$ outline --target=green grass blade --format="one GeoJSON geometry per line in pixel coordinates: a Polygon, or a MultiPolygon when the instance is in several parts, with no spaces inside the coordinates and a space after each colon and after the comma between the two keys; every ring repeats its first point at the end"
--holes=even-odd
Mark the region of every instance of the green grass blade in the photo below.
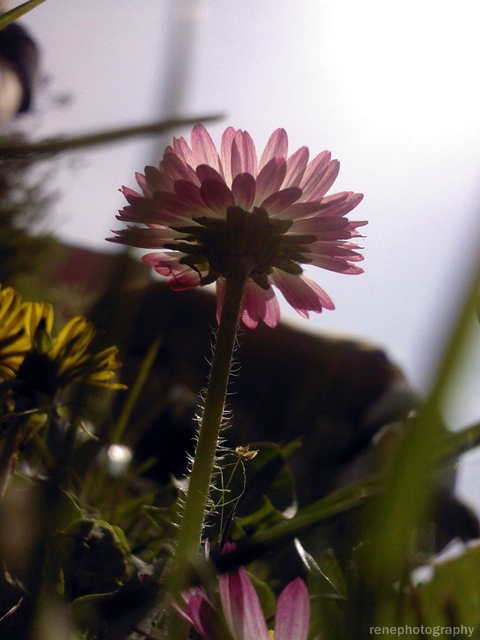
{"type": "Polygon", "coordinates": [[[442,400],[452,381],[475,308],[477,293],[480,283],[480,269],[469,290],[444,353],[430,393],[416,420],[398,446],[387,480],[386,492],[377,506],[378,510],[372,528],[376,560],[372,572],[376,575],[387,575],[391,570],[391,576],[396,575],[403,561],[412,530],[426,506],[429,499],[432,480],[433,459],[439,455],[443,432],[439,415],[439,408],[442,400]]]}
{"type": "Polygon", "coordinates": [[[10,159],[19,158],[43,159],[56,154],[68,151],[73,151],[84,148],[119,142],[130,138],[151,135],[160,135],[174,128],[191,125],[201,122],[211,122],[220,119],[222,115],[208,115],[188,118],[172,119],[146,124],[110,130],[68,138],[59,137],[32,143],[25,143],[14,140],[4,140],[0,146],[0,158],[10,159]]]}
{"type": "Polygon", "coordinates": [[[161,343],[161,338],[157,337],[153,342],[144,358],[138,375],[128,395],[124,404],[120,415],[110,434],[110,444],[115,444],[119,443],[126,428],[132,412],[153,365],[161,343]]]}
{"type": "Polygon", "coordinates": [[[480,446],[480,422],[460,431],[449,434],[443,439],[440,445],[438,455],[438,462],[442,464],[456,461],[458,457],[476,447],[480,446]]]}
{"type": "Polygon", "coordinates": [[[5,13],[0,16],[0,29],[4,28],[9,24],[43,3],[46,0],[28,0],[28,1],[17,7],[5,13]]]}

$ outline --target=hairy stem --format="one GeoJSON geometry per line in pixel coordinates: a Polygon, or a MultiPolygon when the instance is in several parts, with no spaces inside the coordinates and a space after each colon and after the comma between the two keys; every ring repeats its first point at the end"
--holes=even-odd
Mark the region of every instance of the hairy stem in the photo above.
{"type": "Polygon", "coordinates": [[[222,314],[216,341],[202,419],[199,432],[195,455],[189,482],[189,487],[185,502],[176,552],[176,564],[174,582],[172,591],[175,595],[187,584],[189,566],[198,554],[217,447],[218,440],[222,419],[237,329],[248,272],[244,269],[239,269],[237,264],[226,277],[226,288],[222,314]]]}

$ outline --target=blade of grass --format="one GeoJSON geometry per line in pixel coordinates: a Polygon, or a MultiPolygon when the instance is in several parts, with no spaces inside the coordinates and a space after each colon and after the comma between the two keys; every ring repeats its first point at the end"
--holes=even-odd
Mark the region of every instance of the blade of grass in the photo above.
{"type": "Polygon", "coordinates": [[[461,455],[480,445],[480,422],[460,431],[449,434],[442,440],[438,454],[438,461],[440,465],[454,462],[461,455]]]}
{"type": "Polygon", "coordinates": [[[0,16],[0,29],[2,29],[12,22],[13,22],[39,5],[46,1],[44,0],[28,0],[28,1],[17,7],[5,13],[0,16]]]}
{"type": "Polygon", "coordinates": [[[422,533],[417,530],[431,504],[435,473],[440,458],[445,452],[445,433],[440,414],[441,404],[454,378],[470,328],[480,282],[480,265],[478,265],[441,358],[429,395],[394,452],[391,465],[387,472],[384,488],[368,507],[365,520],[364,539],[370,542],[364,548],[356,593],[351,610],[353,625],[365,633],[370,625],[400,624],[405,614],[405,593],[402,589],[395,591],[394,586],[408,581],[411,568],[410,562],[418,550],[418,540],[422,533]]]}
{"type": "Polygon", "coordinates": [[[474,310],[480,282],[480,267],[472,283],[457,319],[449,341],[445,348],[439,367],[430,392],[423,406],[419,411],[418,418],[400,442],[387,477],[386,490],[377,506],[378,510],[373,518],[372,535],[372,546],[376,559],[373,563],[372,574],[396,576],[404,560],[412,529],[425,509],[429,499],[432,480],[433,459],[439,455],[443,433],[439,411],[440,404],[451,382],[462,351],[462,346],[467,335],[474,310]]]}
{"type": "Polygon", "coordinates": [[[320,524],[324,524],[343,513],[364,505],[378,490],[380,482],[380,476],[370,476],[347,486],[303,508],[292,518],[272,526],[255,534],[246,540],[238,541],[236,549],[217,558],[216,565],[220,571],[230,571],[243,564],[247,564],[273,548],[307,532],[320,524]]]}
{"type": "Polygon", "coordinates": [[[141,391],[149,375],[159,349],[161,342],[161,338],[157,337],[153,342],[142,362],[140,370],[134,383],[126,399],[119,417],[110,434],[110,444],[115,444],[119,443],[126,428],[132,411],[137,401],[141,391]]]}
{"type": "Polygon", "coordinates": [[[199,122],[211,122],[220,119],[223,115],[210,115],[187,118],[172,119],[146,124],[104,131],[68,138],[59,137],[32,143],[25,143],[10,139],[3,142],[0,146],[0,158],[8,159],[29,157],[35,159],[43,159],[58,153],[117,142],[130,138],[151,135],[160,135],[173,128],[195,124],[199,122]]]}

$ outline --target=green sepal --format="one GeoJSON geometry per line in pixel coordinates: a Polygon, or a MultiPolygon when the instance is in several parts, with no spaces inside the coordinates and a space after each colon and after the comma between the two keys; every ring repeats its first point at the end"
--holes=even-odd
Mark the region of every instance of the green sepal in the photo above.
{"type": "Polygon", "coordinates": [[[290,234],[282,236],[282,244],[287,245],[308,245],[315,242],[318,238],[312,234],[290,234]]]}
{"type": "Polygon", "coordinates": [[[281,256],[275,256],[272,261],[272,265],[277,268],[286,272],[293,275],[301,275],[303,272],[303,268],[299,264],[288,258],[281,256]]]}

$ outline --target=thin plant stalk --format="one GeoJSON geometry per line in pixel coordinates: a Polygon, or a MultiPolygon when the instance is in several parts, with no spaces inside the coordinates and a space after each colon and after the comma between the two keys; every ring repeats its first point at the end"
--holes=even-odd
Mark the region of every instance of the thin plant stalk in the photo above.
{"type": "Polygon", "coordinates": [[[28,1],[19,6],[4,13],[0,17],[0,29],[4,28],[16,20],[41,4],[46,0],[28,0],[28,1]]]}
{"type": "Polygon", "coordinates": [[[109,436],[109,444],[118,444],[121,440],[126,429],[133,409],[139,397],[144,385],[147,380],[161,344],[161,338],[157,337],[153,342],[148,351],[143,361],[137,377],[128,395],[116,424],[113,427],[109,436]]]}
{"type": "Polygon", "coordinates": [[[172,578],[173,596],[187,585],[189,566],[194,561],[198,553],[207,505],[219,435],[223,417],[225,400],[243,297],[248,273],[245,269],[232,269],[230,274],[226,273],[226,292],[214,352],[198,439],[182,516],[176,551],[175,574],[172,578]]]}
{"type": "Polygon", "coordinates": [[[218,120],[222,115],[207,116],[209,115],[183,119],[172,119],[140,125],[103,131],[72,137],[58,137],[30,143],[21,142],[14,140],[8,140],[0,146],[0,158],[9,160],[19,158],[29,158],[41,160],[59,153],[74,151],[80,149],[119,142],[130,138],[154,135],[161,135],[174,128],[191,124],[200,120],[206,122],[218,120]]]}

